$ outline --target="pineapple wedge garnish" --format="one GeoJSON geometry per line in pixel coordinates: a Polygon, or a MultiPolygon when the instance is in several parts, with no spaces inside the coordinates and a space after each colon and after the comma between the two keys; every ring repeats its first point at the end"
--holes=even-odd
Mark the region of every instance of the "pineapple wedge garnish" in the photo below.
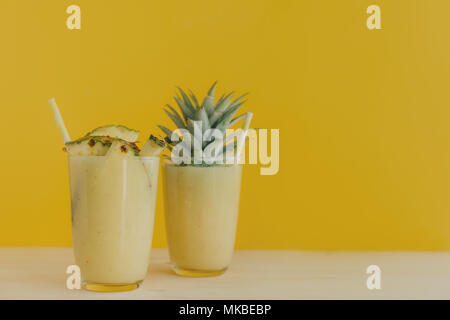
{"type": "Polygon", "coordinates": [[[161,140],[154,136],[155,135],[150,135],[149,139],[148,140],[145,144],[140,152],[139,156],[156,156],[160,154],[164,149],[166,146],[165,140],[161,140]]]}
{"type": "Polygon", "coordinates": [[[130,142],[120,139],[114,138],[110,147],[105,156],[109,158],[116,157],[137,156],[139,156],[139,149],[136,145],[135,143],[130,142]]]}
{"type": "Polygon", "coordinates": [[[96,136],[87,136],[82,138],[72,141],[66,143],[63,150],[67,152],[71,155],[82,156],[104,156],[108,151],[112,143],[112,139],[108,137],[96,136]]]}
{"type": "Polygon", "coordinates": [[[121,139],[130,142],[136,142],[139,135],[139,131],[132,129],[122,125],[105,125],[107,126],[102,126],[95,129],[88,133],[87,132],[87,136],[104,136],[121,139]]]}

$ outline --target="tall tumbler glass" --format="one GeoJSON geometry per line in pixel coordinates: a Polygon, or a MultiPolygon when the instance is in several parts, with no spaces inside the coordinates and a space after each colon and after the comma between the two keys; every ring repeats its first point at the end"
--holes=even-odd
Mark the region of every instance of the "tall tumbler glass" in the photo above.
{"type": "Polygon", "coordinates": [[[219,275],[226,271],[230,264],[234,247],[239,205],[242,165],[186,166],[178,166],[166,159],[163,167],[166,231],[170,258],[176,273],[183,276],[195,276],[199,277],[219,275]]]}
{"type": "Polygon", "coordinates": [[[88,290],[108,292],[115,291],[125,291],[137,288],[146,277],[153,233],[154,219],[159,161],[159,157],[115,157],[110,158],[103,156],[69,156],[69,167],[72,213],[72,223],[73,243],[76,263],[80,268],[83,287],[88,290]]]}

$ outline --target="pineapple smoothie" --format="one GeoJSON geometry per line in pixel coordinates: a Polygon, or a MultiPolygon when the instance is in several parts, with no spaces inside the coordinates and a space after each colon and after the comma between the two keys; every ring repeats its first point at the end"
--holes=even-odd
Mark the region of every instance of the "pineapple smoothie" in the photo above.
{"type": "Polygon", "coordinates": [[[72,228],[75,262],[80,268],[83,287],[88,290],[101,291],[125,291],[137,288],[146,277],[153,233],[155,203],[159,163],[158,155],[165,146],[163,142],[152,135],[140,151],[135,142],[139,133],[123,126],[111,126],[96,128],[80,139],[66,142],[64,150],[68,153],[72,214],[72,228]]]}
{"type": "Polygon", "coordinates": [[[225,165],[206,167],[184,166],[176,166],[165,160],[164,169],[165,212],[167,238],[171,260],[177,273],[181,275],[196,276],[217,275],[223,273],[229,266],[234,248],[235,236],[238,214],[242,165],[225,165]]]}
{"type": "Polygon", "coordinates": [[[73,243],[76,263],[80,268],[84,284],[87,288],[110,284],[115,285],[136,285],[145,278],[147,270],[153,232],[155,201],[159,158],[145,158],[131,157],[127,159],[109,158],[105,156],[69,156],[71,198],[72,202],[72,223],[73,243]]]}
{"type": "Polygon", "coordinates": [[[215,95],[217,81],[212,85],[203,99],[197,99],[194,93],[188,94],[178,86],[178,94],[173,97],[180,111],[168,105],[165,111],[176,127],[174,131],[162,125],[158,126],[166,135],[165,139],[171,152],[171,159],[164,162],[165,219],[169,252],[174,271],[179,275],[201,277],[221,275],[230,265],[234,246],[238,214],[242,170],[242,166],[238,165],[253,114],[249,112],[237,115],[247,94],[236,97],[231,93],[223,94],[216,102],[215,95]],[[243,124],[240,133],[230,129],[242,120],[243,124]],[[222,163],[234,163],[229,166],[222,163]]]}

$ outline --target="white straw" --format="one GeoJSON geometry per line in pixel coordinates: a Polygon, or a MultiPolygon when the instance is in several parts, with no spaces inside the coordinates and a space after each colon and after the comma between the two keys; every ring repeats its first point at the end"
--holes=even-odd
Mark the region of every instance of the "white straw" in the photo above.
{"type": "Polygon", "coordinates": [[[49,98],[48,102],[53,112],[55,119],[57,125],[63,137],[64,143],[71,141],[67,130],[65,126],[61,115],[57,105],[54,98],[49,98]]]}
{"type": "Polygon", "coordinates": [[[245,116],[245,120],[242,128],[243,132],[242,133],[238,139],[237,151],[236,156],[236,161],[240,161],[240,158],[241,154],[245,141],[245,139],[247,135],[251,120],[252,120],[253,115],[251,112],[247,112],[245,116]]]}

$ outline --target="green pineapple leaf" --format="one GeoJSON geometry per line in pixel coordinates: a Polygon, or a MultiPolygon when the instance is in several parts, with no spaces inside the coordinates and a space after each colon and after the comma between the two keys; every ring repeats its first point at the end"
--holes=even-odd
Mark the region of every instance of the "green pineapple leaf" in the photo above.
{"type": "Polygon", "coordinates": [[[186,122],[188,118],[193,118],[194,114],[195,114],[195,110],[193,111],[188,107],[185,104],[178,96],[174,96],[174,98],[182,113],[185,120],[186,122]]]}
{"type": "Polygon", "coordinates": [[[237,104],[233,106],[228,108],[223,114],[221,118],[217,121],[217,125],[215,125],[215,128],[222,131],[223,133],[228,127],[229,129],[231,120],[236,113],[245,101],[242,102],[237,104]]]}
{"type": "Polygon", "coordinates": [[[190,93],[190,96],[192,100],[194,103],[195,108],[197,109],[199,108],[199,104],[197,99],[194,93],[190,90],[189,89],[190,93]]]}
{"type": "Polygon", "coordinates": [[[176,111],[168,105],[168,107],[175,113],[173,114],[168,111],[169,110],[164,109],[164,110],[166,113],[172,120],[178,128],[186,128],[185,124],[184,122],[176,111]]]}
{"type": "Polygon", "coordinates": [[[210,123],[212,127],[215,127],[215,124],[217,121],[222,115],[225,110],[226,110],[230,103],[231,97],[233,93],[230,93],[220,99],[222,100],[217,103],[217,104],[213,112],[209,117],[210,123]]]}
{"type": "Polygon", "coordinates": [[[170,144],[174,145],[180,141],[180,138],[177,134],[178,138],[178,141],[172,141],[171,139],[172,135],[172,131],[166,127],[161,125],[158,125],[159,128],[166,134],[166,138],[165,140],[170,144]]]}
{"type": "Polygon", "coordinates": [[[194,135],[194,120],[190,119],[188,119],[187,122],[187,128],[192,135],[194,135]]]}
{"type": "MultiPolygon", "coordinates": [[[[233,100],[229,105],[225,106],[225,109],[222,111],[217,108],[216,109],[217,112],[214,112],[213,116],[209,119],[212,125],[216,128],[219,123],[219,122],[224,116],[227,111],[231,109],[231,110],[237,110],[242,105],[241,100],[249,94],[247,93],[246,93],[241,96],[233,100]],[[240,106],[236,109],[236,106],[240,106]]],[[[236,113],[234,111],[233,115],[236,113]]],[[[228,97],[231,98],[231,96],[228,97]]],[[[223,106],[220,107],[223,108],[223,106]]],[[[228,125],[229,127],[229,122],[228,125]]]]}
{"type": "Polygon", "coordinates": [[[223,103],[222,102],[225,98],[225,94],[223,94],[219,99],[216,104],[215,107],[216,108],[219,104],[223,103]]]}
{"type": "Polygon", "coordinates": [[[158,126],[169,138],[172,134],[172,131],[166,127],[161,125],[158,125],[158,126]]]}
{"type": "Polygon", "coordinates": [[[191,114],[193,114],[195,113],[195,109],[191,101],[185,92],[179,87],[177,87],[183,99],[183,101],[187,108],[189,109],[191,114]]]}
{"type": "Polygon", "coordinates": [[[237,118],[232,119],[229,125],[229,127],[232,127],[233,126],[242,119],[246,117],[244,116],[248,115],[246,113],[239,116],[235,117],[237,118]]]}
{"type": "Polygon", "coordinates": [[[202,132],[204,132],[211,127],[209,121],[208,117],[207,112],[204,107],[200,107],[196,112],[194,118],[195,120],[203,122],[202,123],[202,132]]]}
{"type": "Polygon", "coordinates": [[[214,98],[217,81],[215,81],[209,90],[207,94],[202,103],[202,106],[200,107],[204,108],[208,116],[210,116],[214,111],[214,98]]]}
{"type": "Polygon", "coordinates": [[[247,93],[244,94],[237,98],[230,104],[228,108],[231,108],[240,103],[241,100],[249,94],[247,93]]]}

